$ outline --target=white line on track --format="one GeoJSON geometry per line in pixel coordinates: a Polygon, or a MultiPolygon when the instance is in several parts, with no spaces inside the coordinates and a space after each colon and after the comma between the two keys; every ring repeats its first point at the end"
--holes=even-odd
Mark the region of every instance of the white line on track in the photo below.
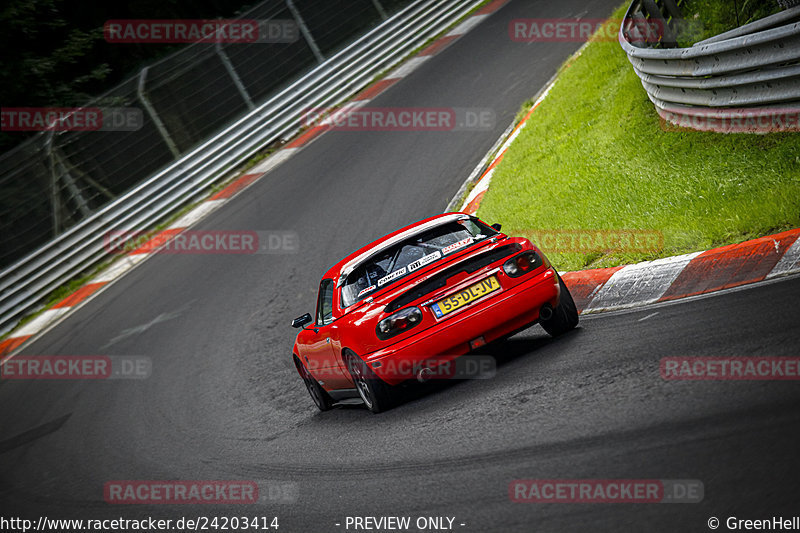
{"type": "Polygon", "coordinates": [[[460,36],[468,32],[487,18],[488,18],[489,14],[485,14],[483,15],[475,15],[468,18],[463,22],[457,26],[452,30],[445,35],[447,36],[460,36]]]}
{"type": "Polygon", "coordinates": [[[655,316],[659,314],[659,312],[655,312],[637,320],[637,322],[640,322],[646,320],[655,316]]]}
{"type": "Polygon", "coordinates": [[[384,78],[387,79],[403,78],[407,76],[427,61],[434,56],[418,56],[410,59],[384,78]]]}

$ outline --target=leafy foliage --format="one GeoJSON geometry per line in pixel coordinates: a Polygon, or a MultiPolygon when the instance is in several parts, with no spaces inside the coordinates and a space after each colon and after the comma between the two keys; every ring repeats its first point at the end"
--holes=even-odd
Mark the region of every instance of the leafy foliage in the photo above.
{"type": "MultiPolygon", "coordinates": [[[[175,45],[139,44],[111,44],[104,41],[103,24],[109,19],[197,19],[235,16],[253,1],[191,0],[128,0],[113,2],[98,0],[4,0],[0,6],[0,49],[4,50],[0,58],[0,103],[3,107],[76,106],[85,104],[90,98],[106,91],[146,64],[175,50],[175,45]]],[[[0,138],[0,153],[22,142],[22,133],[1,133],[0,138]]]]}

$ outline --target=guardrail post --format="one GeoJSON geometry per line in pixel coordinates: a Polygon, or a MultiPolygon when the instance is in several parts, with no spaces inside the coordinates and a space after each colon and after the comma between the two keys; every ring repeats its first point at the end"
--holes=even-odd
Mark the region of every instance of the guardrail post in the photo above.
{"type": "Polygon", "coordinates": [[[70,193],[71,197],[78,205],[78,207],[85,218],[92,214],[92,210],[90,209],[86,200],[81,193],[74,180],[63,162],[61,157],[56,150],[53,150],[54,163],[57,164],[60,170],[60,174],[70,193]]]}
{"type": "Polygon", "coordinates": [[[388,16],[385,10],[381,4],[379,0],[372,0],[372,2],[378,12],[383,20],[387,20],[388,16]]]}
{"type": "Polygon", "coordinates": [[[180,157],[180,152],[168,132],[166,128],[160,119],[155,109],[147,98],[144,90],[146,78],[149,67],[144,67],[140,72],[137,90],[137,96],[153,121],[156,128],[159,132],[176,160],[180,157]]]}
{"type": "Polygon", "coordinates": [[[673,20],[676,19],[682,18],[682,13],[680,9],[674,0],[662,0],[666,8],[673,20]]]}
{"type": "Polygon", "coordinates": [[[53,220],[53,232],[54,236],[58,236],[61,232],[62,222],[62,203],[59,188],[59,183],[62,179],[70,194],[70,196],[75,202],[84,217],[90,216],[92,211],[83,195],[69,172],[53,142],[54,132],[50,131],[45,142],[45,146],[51,178],[50,183],[50,194],[51,208],[53,220]]]}
{"type": "Polygon", "coordinates": [[[256,108],[249,94],[229,58],[222,48],[220,41],[217,41],[215,45],[216,51],[236,87],[249,109],[252,110],[256,108]]]}
{"type": "Polygon", "coordinates": [[[654,0],[642,0],[641,5],[651,18],[658,20],[662,26],[662,36],[661,43],[667,47],[677,47],[677,40],[668,24],[668,22],[662,14],[654,0]]]}
{"type": "Polygon", "coordinates": [[[324,63],[325,59],[299,12],[294,4],[293,0],[286,0],[286,5],[292,14],[306,41],[319,63],[324,63]]]}

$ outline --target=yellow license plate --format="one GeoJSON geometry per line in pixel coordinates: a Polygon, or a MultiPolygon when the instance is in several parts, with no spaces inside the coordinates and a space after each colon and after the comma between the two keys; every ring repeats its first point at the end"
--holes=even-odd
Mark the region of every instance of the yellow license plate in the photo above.
{"type": "Polygon", "coordinates": [[[500,285],[494,275],[455,294],[441,300],[431,305],[431,308],[438,319],[465,306],[485,295],[500,289],[500,285]]]}

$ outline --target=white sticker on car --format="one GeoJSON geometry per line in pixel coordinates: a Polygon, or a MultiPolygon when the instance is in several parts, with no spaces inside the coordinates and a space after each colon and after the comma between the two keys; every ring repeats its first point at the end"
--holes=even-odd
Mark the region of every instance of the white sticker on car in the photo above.
{"type": "Polygon", "coordinates": [[[470,237],[467,238],[447,246],[442,249],[442,254],[446,255],[466,246],[472,243],[474,238],[470,237]]]}
{"type": "Polygon", "coordinates": [[[409,272],[412,272],[433,262],[441,258],[442,256],[441,252],[437,251],[427,255],[411,263],[407,267],[409,272]]]}
{"type": "Polygon", "coordinates": [[[359,298],[368,293],[376,289],[376,285],[372,285],[362,290],[358,293],[357,298],[359,298]]]}
{"type": "Polygon", "coordinates": [[[407,272],[407,267],[403,267],[397,270],[378,280],[377,285],[379,288],[386,284],[406,274],[407,272]]]}

